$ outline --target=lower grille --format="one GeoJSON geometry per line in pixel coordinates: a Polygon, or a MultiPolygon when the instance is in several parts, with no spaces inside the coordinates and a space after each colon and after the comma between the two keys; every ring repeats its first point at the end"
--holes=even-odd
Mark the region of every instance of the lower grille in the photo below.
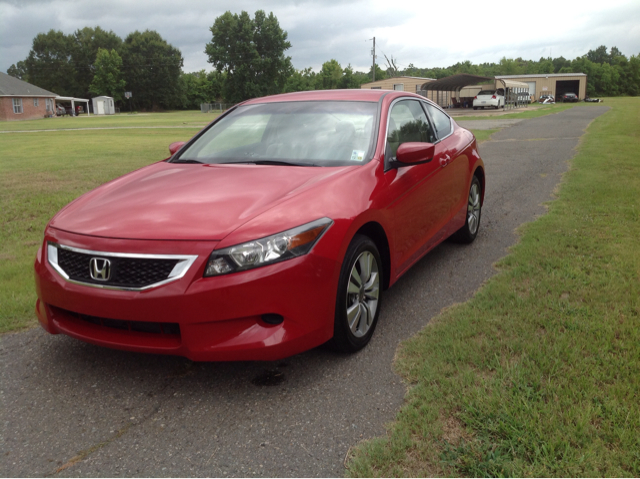
{"type": "Polygon", "coordinates": [[[102,327],[127,331],[165,335],[180,336],[180,328],[178,323],[167,323],[155,322],[133,321],[112,319],[86,315],[66,310],[60,308],[52,307],[55,312],[102,327]]]}

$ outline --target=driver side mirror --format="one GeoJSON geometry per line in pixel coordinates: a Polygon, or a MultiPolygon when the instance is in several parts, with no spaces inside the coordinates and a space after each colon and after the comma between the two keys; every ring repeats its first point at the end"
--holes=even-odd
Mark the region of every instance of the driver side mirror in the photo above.
{"type": "Polygon", "coordinates": [[[401,164],[396,166],[406,166],[428,162],[432,160],[435,154],[435,145],[431,143],[415,142],[407,142],[401,144],[398,148],[396,154],[396,161],[401,164]]]}
{"type": "Polygon", "coordinates": [[[181,141],[177,142],[174,142],[169,145],[169,150],[172,157],[181,147],[185,145],[185,142],[181,141]]]}

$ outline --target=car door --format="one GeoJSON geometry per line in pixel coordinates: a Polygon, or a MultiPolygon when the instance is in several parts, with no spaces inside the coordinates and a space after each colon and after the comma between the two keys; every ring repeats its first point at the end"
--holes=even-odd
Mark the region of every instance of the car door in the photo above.
{"type": "Polygon", "coordinates": [[[385,177],[387,185],[387,196],[389,203],[386,208],[389,221],[392,226],[394,264],[398,266],[395,272],[398,276],[416,261],[428,248],[429,241],[447,220],[447,209],[441,205],[442,200],[437,185],[443,170],[440,166],[438,156],[424,163],[405,166],[394,164],[397,148],[404,142],[417,142],[434,143],[437,139],[434,131],[419,100],[401,99],[394,102],[391,106],[387,121],[385,159],[385,177]]]}
{"type": "MultiPolygon", "coordinates": [[[[434,127],[437,138],[435,154],[443,171],[437,185],[438,193],[441,198],[440,205],[446,212],[440,212],[450,220],[466,202],[468,193],[469,163],[469,158],[464,154],[463,149],[468,140],[462,137],[460,130],[456,131],[450,117],[434,105],[424,102],[426,108],[434,127]]],[[[442,235],[448,235],[451,231],[443,230],[442,235]]]]}

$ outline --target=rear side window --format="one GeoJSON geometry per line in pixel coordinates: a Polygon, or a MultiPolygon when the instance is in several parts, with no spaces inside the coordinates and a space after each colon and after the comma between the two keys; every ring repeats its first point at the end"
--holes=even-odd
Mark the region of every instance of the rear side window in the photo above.
{"type": "Polygon", "coordinates": [[[436,130],[436,134],[438,139],[442,139],[450,134],[452,130],[451,121],[448,115],[443,112],[437,108],[427,103],[426,104],[427,110],[434,124],[436,130]]]}

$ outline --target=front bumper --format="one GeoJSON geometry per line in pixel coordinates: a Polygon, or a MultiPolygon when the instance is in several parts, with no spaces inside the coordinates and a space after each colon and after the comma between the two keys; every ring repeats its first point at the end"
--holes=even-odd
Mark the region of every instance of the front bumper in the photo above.
{"type": "Polygon", "coordinates": [[[35,275],[37,296],[36,313],[43,328],[53,334],[62,333],[93,344],[131,351],[178,355],[199,361],[258,360],[275,360],[302,352],[326,342],[333,334],[335,303],[340,264],[333,257],[322,253],[319,243],[309,254],[283,262],[251,270],[217,277],[203,278],[205,264],[216,243],[203,241],[154,241],[120,240],[82,236],[49,229],[43,242],[51,241],[79,248],[119,252],[198,255],[197,259],[182,279],[143,292],[101,289],[69,282],[50,266],[46,257],[46,247],[39,249],[35,264],[35,275]],[[265,314],[281,315],[284,319],[280,324],[269,324],[262,319],[265,314]],[[148,323],[150,328],[132,328],[126,325],[148,323]],[[145,332],[157,327],[158,332],[145,332]]]}

